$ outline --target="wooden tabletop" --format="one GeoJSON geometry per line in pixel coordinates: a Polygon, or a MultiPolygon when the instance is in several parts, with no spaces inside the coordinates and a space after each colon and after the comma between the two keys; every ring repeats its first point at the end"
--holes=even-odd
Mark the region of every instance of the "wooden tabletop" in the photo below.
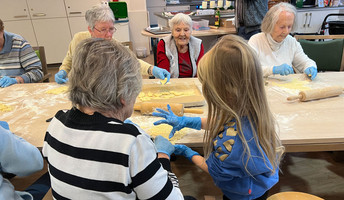
{"type": "MultiPolygon", "coordinates": [[[[236,34],[236,29],[234,28],[229,28],[219,27],[218,29],[214,29],[204,30],[197,31],[193,30],[192,33],[192,35],[196,37],[207,36],[223,35],[232,34],[236,34]]],[[[153,38],[161,38],[169,35],[171,34],[153,34],[149,32],[145,31],[147,30],[142,30],[141,33],[144,37],[145,36],[153,38]]]]}
{"type": "MultiPolygon", "coordinates": [[[[344,119],[344,94],[336,97],[306,102],[294,101],[286,101],[287,97],[296,94],[301,90],[290,88],[291,83],[303,83],[296,86],[298,87],[321,88],[333,85],[339,85],[344,87],[344,72],[329,72],[325,73],[319,73],[315,80],[311,82],[304,74],[300,74],[285,76],[272,76],[266,80],[266,90],[269,103],[278,123],[280,137],[288,152],[327,151],[344,150],[344,129],[342,124],[344,119]]],[[[37,147],[41,147],[43,143],[45,132],[49,124],[46,120],[54,115],[59,109],[70,109],[71,106],[66,93],[56,94],[47,94],[46,91],[63,86],[55,83],[39,83],[35,84],[18,84],[5,88],[0,88],[0,104],[10,106],[11,111],[0,111],[0,119],[8,122],[13,133],[22,137],[37,147]]],[[[186,144],[192,147],[202,147],[203,131],[189,130],[186,135],[176,143],[186,144]]],[[[138,112],[134,112],[131,119],[145,130],[153,126],[153,122],[160,119],[152,116],[143,116],[138,112]]],[[[194,82],[200,89],[200,84],[197,78],[186,78],[184,79],[170,79],[173,83],[194,82]]],[[[200,108],[204,109],[205,113],[201,115],[187,113],[186,116],[198,116],[205,117],[207,109],[206,105],[200,108]]],[[[144,79],[143,84],[157,83],[157,79],[144,79]]]]}

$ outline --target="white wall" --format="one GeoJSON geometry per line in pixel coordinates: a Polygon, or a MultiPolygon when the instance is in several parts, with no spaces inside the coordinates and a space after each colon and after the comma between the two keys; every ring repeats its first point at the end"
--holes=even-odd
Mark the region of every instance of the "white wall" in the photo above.
{"type": "Polygon", "coordinates": [[[127,4],[128,9],[129,25],[130,39],[133,45],[133,49],[135,53],[136,52],[136,48],[141,47],[145,47],[148,51],[150,47],[149,43],[151,39],[147,37],[142,35],[141,32],[144,28],[148,27],[148,13],[146,7],[146,0],[124,0],[127,4]]]}

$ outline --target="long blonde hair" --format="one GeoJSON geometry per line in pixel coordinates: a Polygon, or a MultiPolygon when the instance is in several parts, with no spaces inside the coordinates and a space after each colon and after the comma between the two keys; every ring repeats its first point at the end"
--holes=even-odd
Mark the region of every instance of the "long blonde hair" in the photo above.
{"type": "Polygon", "coordinates": [[[213,150],[213,140],[222,129],[223,131],[223,125],[233,119],[237,120],[236,121],[239,136],[243,142],[244,150],[250,160],[251,155],[250,151],[242,131],[241,118],[246,116],[250,122],[256,144],[262,147],[273,167],[272,172],[277,169],[284,150],[276,132],[274,118],[269,108],[265,92],[263,76],[259,61],[256,56],[254,51],[241,37],[233,35],[228,35],[221,38],[210,51],[205,54],[200,61],[198,67],[198,77],[201,83],[204,96],[208,104],[208,114],[207,129],[204,136],[204,148],[205,156],[208,157],[213,150]]]}

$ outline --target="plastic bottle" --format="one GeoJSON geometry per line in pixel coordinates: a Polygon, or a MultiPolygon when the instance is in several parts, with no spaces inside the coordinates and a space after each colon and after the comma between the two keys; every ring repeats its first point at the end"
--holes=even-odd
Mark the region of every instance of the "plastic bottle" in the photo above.
{"type": "Polygon", "coordinates": [[[220,27],[220,11],[218,7],[217,10],[215,12],[215,25],[216,27],[220,27]]]}

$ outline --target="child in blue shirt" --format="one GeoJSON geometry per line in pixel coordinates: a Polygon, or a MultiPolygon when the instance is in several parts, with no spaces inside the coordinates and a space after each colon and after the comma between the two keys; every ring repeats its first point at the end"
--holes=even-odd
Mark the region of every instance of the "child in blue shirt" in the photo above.
{"type": "Polygon", "coordinates": [[[221,38],[212,49],[205,54],[200,61],[197,74],[202,86],[203,93],[208,105],[208,118],[175,116],[168,105],[168,111],[160,109],[152,115],[166,118],[154,123],[155,125],[166,123],[174,126],[169,137],[173,137],[174,132],[186,127],[197,129],[205,128],[204,145],[205,158],[185,145],[175,145],[175,154],[184,156],[211,175],[215,183],[222,191],[224,195],[223,199],[239,200],[266,199],[270,188],[278,182],[279,163],[284,150],[276,132],[274,118],[269,108],[265,92],[262,69],[253,49],[248,46],[247,42],[238,36],[228,35],[221,38]]]}

